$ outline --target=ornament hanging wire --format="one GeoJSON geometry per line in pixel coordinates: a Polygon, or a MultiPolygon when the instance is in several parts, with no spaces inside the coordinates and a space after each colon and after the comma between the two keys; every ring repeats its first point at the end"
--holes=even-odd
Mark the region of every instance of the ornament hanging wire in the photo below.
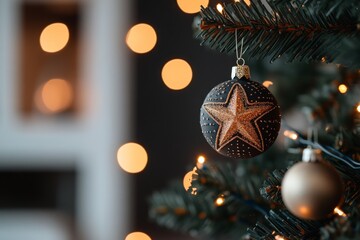
{"type": "Polygon", "coordinates": [[[236,61],[237,66],[241,66],[240,65],[244,66],[245,64],[245,59],[242,57],[245,52],[246,52],[247,48],[243,52],[244,38],[241,39],[240,53],[239,54],[238,48],[238,44],[237,29],[235,29],[235,42],[236,56],[237,60],[236,61]],[[242,61],[242,64],[240,64],[240,61],[242,61]]]}
{"type": "Polygon", "coordinates": [[[307,139],[310,143],[312,140],[314,143],[318,143],[318,129],[315,127],[310,128],[308,130],[308,134],[307,139]]]}

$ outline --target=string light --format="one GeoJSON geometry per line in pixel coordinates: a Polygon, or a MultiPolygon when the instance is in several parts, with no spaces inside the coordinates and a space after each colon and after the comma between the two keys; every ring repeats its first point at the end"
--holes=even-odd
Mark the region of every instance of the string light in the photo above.
{"type": "Polygon", "coordinates": [[[263,86],[265,86],[267,88],[271,86],[272,84],[273,86],[273,82],[268,80],[267,80],[263,82],[263,86]]]}
{"type": "Polygon", "coordinates": [[[217,10],[221,13],[223,13],[223,7],[219,2],[216,6],[217,10]]]}
{"type": "MultiPolygon", "coordinates": [[[[191,186],[192,185],[193,175],[199,175],[196,172],[196,167],[194,167],[193,170],[186,173],[183,179],[183,185],[185,190],[188,191],[188,190],[191,186]]],[[[196,191],[196,188],[194,188],[192,189],[196,191]]]]}
{"type": "Polygon", "coordinates": [[[348,87],[344,84],[340,84],[338,87],[339,92],[343,94],[344,94],[348,91],[348,87]]]}
{"type": "Polygon", "coordinates": [[[147,164],[148,160],[148,156],[146,151],[144,147],[139,144],[131,142],[130,142],[123,145],[118,149],[117,154],[117,159],[120,166],[123,170],[129,173],[138,173],[144,170],[147,164]]]}
{"type": "Polygon", "coordinates": [[[167,87],[173,90],[180,90],[185,88],[190,84],[193,75],[191,66],[188,62],[182,59],[172,59],[165,64],[162,69],[161,75],[164,83],[167,87]]]}
{"type": "Polygon", "coordinates": [[[62,112],[70,108],[73,103],[74,99],[74,91],[71,84],[67,80],[61,79],[50,79],[42,85],[40,87],[37,91],[35,95],[35,102],[38,109],[44,113],[48,114],[52,114],[62,112]]]}
{"type": "Polygon", "coordinates": [[[347,216],[342,210],[337,207],[334,209],[334,213],[342,217],[346,217],[347,216]]]}
{"type": "Polygon", "coordinates": [[[223,194],[219,195],[215,201],[215,203],[217,206],[221,206],[224,205],[225,201],[225,198],[223,194]]]}
{"type": "MultiPolygon", "coordinates": [[[[251,1],[249,0],[244,0],[244,1],[249,7],[251,5],[251,1]]],[[[234,2],[240,2],[240,0],[234,0],[234,2]]]]}
{"type": "Polygon", "coordinates": [[[285,136],[293,140],[297,140],[298,138],[298,133],[297,135],[294,131],[286,130],[284,132],[284,136],[285,136]]]}
{"type": "Polygon", "coordinates": [[[275,235],[277,233],[274,231],[273,230],[272,235],[274,235],[274,236],[275,240],[288,240],[286,238],[280,235],[275,235]]]}
{"type": "Polygon", "coordinates": [[[43,51],[51,53],[57,52],[63,49],[67,44],[69,40],[70,33],[68,27],[63,23],[52,23],[43,29],[41,33],[39,41],[40,41],[40,45],[43,51]]]}
{"type": "Polygon", "coordinates": [[[201,10],[201,6],[206,7],[208,6],[209,2],[209,0],[177,0],[177,3],[180,9],[184,12],[189,14],[193,14],[198,12],[201,10]]]}
{"type": "Polygon", "coordinates": [[[275,238],[275,240],[286,240],[286,238],[282,237],[284,236],[276,235],[275,238]]]}
{"type": "Polygon", "coordinates": [[[360,114],[360,103],[359,103],[356,108],[357,112],[359,112],[360,114]]]}
{"type": "Polygon", "coordinates": [[[204,156],[200,155],[197,159],[197,164],[196,165],[199,169],[203,168],[205,161],[206,163],[206,158],[204,156]]]}
{"type": "Polygon", "coordinates": [[[126,240],[151,240],[151,238],[146,234],[142,232],[135,232],[128,234],[125,239],[126,240]]]}
{"type": "Polygon", "coordinates": [[[131,50],[136,53],[142,54],[146,53],[150,51],[155,47],[157,40],[157,35],[155,30],[151,25],[144,23],[139,23],[141,24],[134,25],[128,32],[126,36],[126,43],[131,50]]]}

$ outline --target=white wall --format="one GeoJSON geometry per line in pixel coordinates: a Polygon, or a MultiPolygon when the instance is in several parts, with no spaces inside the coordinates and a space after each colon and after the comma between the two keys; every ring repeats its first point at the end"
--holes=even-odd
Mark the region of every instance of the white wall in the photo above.
{"type": "MultiPolygon", "coordinates": [[[[80,60],[80,86],[83,108],[79,117],[74,120],[68,119],[61,121],[50,121],[44,118],[22,119],[16,107],[19,96],[19,68],[18,49],[20,0],[1,0],[0,5],[0,141],[0,169],[16,168],[39,169],[76,169],[78,173],[78,197],[77,202],[78,220],[77,225],[87,240],[114,240],[122,239],[130,223],[128,219],[129,199],[128,189],[129,184],[128,180],[118,167],[116,160],[116,151],[120,144],[128,141],[131,136],[131,82],[129,76],[129,69],[130,65],[125,54],[124,43],[124,35],[129,15],[129,8],[128,1],[114,0],[90,0],[82,1],[83,27],[81,31],[82,36],[81,43],[83,55],[80,60]]],[[[0,212],[0,216],[13,216],[23,221],[12,221],[11,224],[23,224],[29,217],[29,213],[15,212],[11,215],[11,211],[0,212]]],[[[15,227],[0,228],[0,239],[4,239],[11,229],[21,230],[15,227]]],[[[32,228],[36,237],[40,229],[32,228]]],[[[43,216],[34,212],[34,216],[43,216]]],[[[31,231],[27,233],[30,239],[31,231]]]]}

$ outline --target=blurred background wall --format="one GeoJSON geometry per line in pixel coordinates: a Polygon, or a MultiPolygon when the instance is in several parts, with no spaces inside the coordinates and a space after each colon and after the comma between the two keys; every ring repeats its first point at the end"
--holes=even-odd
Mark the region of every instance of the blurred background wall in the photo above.
{"type": "Polygon", "coordinates": [[[2,0],[0,4],[0,199],[0,240],[60,240],[83,239],[89,240],[110,239],[122,239],[130,221],[128,211],[129,207],[128,178],[119,169],[116,160],[116,150],[123,141],[127,141],[131,135],[131,106],[128,99],[131,94],[131,82],[129,76],[129,60],[125,53],[125,45],[120,43],[125,38],[125,30],[130,11],[129,1],[107,0],[70,1],[30,0],[2,0]]]}
{"type": "MultiPolygon", "coordinates": [[[[183,240],[191,237],[163,229],[150,222],[148,216],[148,199],[151,193],[168,185],[172,179],[181,178],[189,171],[200,154],[215,159],[219,157],[206,142],[201,133],[199,122],[199,109],[207,93],[216,85],[230,78],[231,66],[235,64],[235,57],[220,54],[199,46],[199,41],[193,38],[194,18],[202,5],[216,5],[216,1],[171,0],[163,1],[135,0],[1,0],[0,6],[0,240],[106,240],[125,239],[128,233],[140,231],[148,234],[154,240],[183,240]]],[[[263,82],[267,78],[253,70],[252,76],[263,82]]],[[[149,240],[141,236],[130,240],[149,240]]]]}

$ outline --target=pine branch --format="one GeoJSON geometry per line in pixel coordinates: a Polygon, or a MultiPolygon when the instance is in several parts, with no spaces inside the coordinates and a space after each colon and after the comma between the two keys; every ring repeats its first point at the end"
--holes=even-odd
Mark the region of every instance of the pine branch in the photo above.
{"type": "MultiPolygon", "coordinates": [[[[238,203],[236,200],[228,199],[226,205],[218,207],[214,203],[215,196],[209,194],[207,195],[196,196],[190,194],[185,191],[180,183],[174,184],[164,191],[155,193],[150,197],[150,209],[149,214],[151,219],[155,221],[160,225],[171,229],[188,233],[194,236],[202,236],[204,235],[212,237],[226,236],[239,238],[239,236],[246,234],[246,228],[255,223],[252,221],[247,216],[252,213],[244,206],[238,203]]],[[[255,219],[259,216],[255,214],[255,219]]]]}
{"type": "MultiPolygon", "coordinates": [[[[345,13],[343,12],[349,11],[353,11],[353,14],[356,14],[360,7],[360,2],[357,0],[328,0],[324,1],[314,0],[291,0],[298,6],[303,6],[308,8],[315,12],[321,12],[319,11],[325,12],[326,15],[329,15],[333,13],[338,17],[345,13]]],[[[272,2],[277,5],[282,4],[286,4],[290,1],[288,0],[269,0],[272,2]]]]}
{"type": "Polygon", "coordinates": [[[357,29],[357,16],[353,16],[350,12],[346,12],[337,19],[333,14],[326,15],[320,12],[314,13],[305,8],[290,4],[272,5],[270,10],[259,0],[253,0],[251,6],[247,6],[244,2],[238,2],[224,5],[223,14],[212,7],[203,8],[201,12],[202,19],[200,25],[200,30],[197,38],[201,39],[201,44],[221,52],[234,53],[235,49],[235,39],[234,34],[237,29],[239,45],[242,38],[244,38],[244,46],[248,47],[247,54],[247,58],[263,59],[270,56],[270,63],[282,56],[286,56],[287,62],[298,61],[320,61],[325,59],[328,62],[333,62],[335,58],[341,55],[342,40],[349,39],[358,43],[360,42],[360,35],[357,29]]]}
{"type": "Polygon", "coordinates": [[[253,229],[248,229],[250,235],[250,239],[263,239],[268,240],[279,239],[280,236],[286,239],[297,240],[315,240],[319,239],[320,233],[320,228],[326,225],[330,220],[320,221],[307,221],[297,218],[285,210],[274,211],[272,209],[266,217],[266,222],[262,223],[259,221],[253,229]]]}
{"type": "Polygon", "coordinates": [[[329,65],[328,68],[330,71],[336,71],[338,75],[332,75],[332,79],[323,80],[317,79],[318,82],[308,94],[299,95],[299,105],[307,110],[303,112],[305,113],[308,119],[312,124],[317,123],[317,125],[322,124],[324,128],[330,124],[338,133],[340,128],[344,128],[345,125],[349,130],[354,125],[352,122],[354,118],[353,114],[354,112],[354,108],[358,103],[360,76],[359,70],[353,71],[342,67],[338,67],[329,65]],[[337,87],[341,84],[345,84],[348,90],[347,90],[346,94],[340,92],[337,87]],[[329,69],[334,67],[335,69],[329,69]]]}
{"type": "Polygon", "coordinates": [[[259,178],[259,174],[262,175],[261,171],[263,171],[254,159],[253,164],[247,163],[242,163],[235,166],[233,164],[226,162],[224,163],[212,161],[207,161],[204,167],[196,170],[197,176],[193,179],[192,184],[192,188],[196,188],[197,193],[201,194],[205,193],[209,191],[216,191],[218,195],[223,192],[230,192],[235,195],[240,196],[245,199],[251,199],[257,201],[263,201],[258,191],[260,185],[261,187],[261,179],[259,178]]]}
{"type": "Polygon", "coordinates": [[[262,158],[239,162],[236,165],[225,162],[215,162],[207,160],[202,168],[196,170],[196,174],[194,174],[191,188],[186,192],[181,185],[172,185],[168,189],[153,194],[150,199],[150,217],[160,225],[176,230],[186,232],[195,235],[206,235],[207,237],[215,237],[226,236],[226,240],[231,238],[238,239],[242,235],[247,234],[247,228],[255,224],[258,218],[264,216],[267,212],[268,205],[261,197],[258,190],[262,182],[262,177],[268,171],[272,171],[281,161],[274,161],[268,160],[265,164],[262,158]],[[225,201],[223,205],[219,206],[215,206],[215,200],[223,193],[225,201]],[[190,194],[195,189],[196,195],[190,194]]]}
{"type": "Polygon", "coordinates": [[[359,214],[357,213],[347,217],[334,217],[334,218],[322,221],[307,221],[299,219],[295,217],[285,210],[281,210],[279,211],[270,211],[269,215],[266,218],[266,222],[258,222],[253,229],[248,229],[250,235],[250,239],[259,240],[257,239],[274,240],[280,239],[299,240],[315,240],[319,239],[323,240],[344,239],[340,237],[346,237],[345,239],[359,239],[359,214]]]}
{"type": "Polygon", "coordinates": [[[264,182],[262,188],[260,188],[260,193],[262,197],[266,199],[270,202],[281,207],[285,206],[284,205],[284,204],[281,197],[281,182],[286,172],[286,170],[274,170],[264,182]]]}

